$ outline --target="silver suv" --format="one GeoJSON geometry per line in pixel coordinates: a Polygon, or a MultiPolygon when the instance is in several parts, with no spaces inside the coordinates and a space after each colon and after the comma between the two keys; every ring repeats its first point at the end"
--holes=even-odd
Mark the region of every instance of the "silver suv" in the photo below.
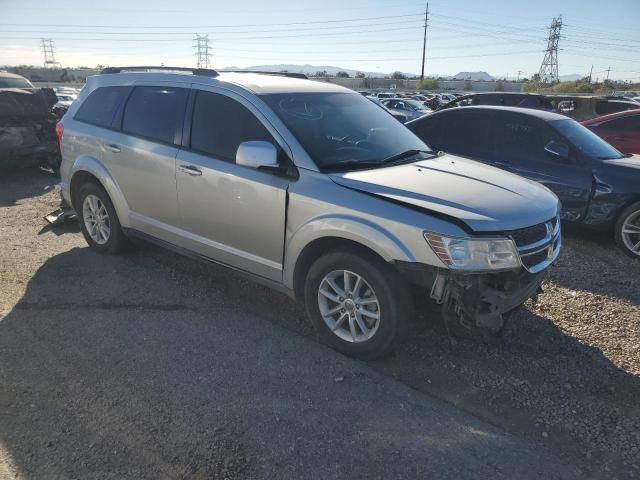
{"type": "Polygon", "coordinates": [[[186,254],[239,270],[304,302],[308,316],[326,343],[350,355],[372,357],[392,350],[413,318],[415,293],[439,303],[448,328],[465,332],[483,328],[496,331],[503,327],[503,315],[538,293],[546,268],[558,257],[561,240],[557,198],[541,185],[473,161],[433,151],[385,111],[357,93],[337,86],[283,75],[240,73],[142,67],[109,70],[90,78],[59,127],[63,160],[61,169],[63,197],[78,213],[86,240],[95,251],[112,255],[123,250],[129,237],[141,237],[186,254]]]}

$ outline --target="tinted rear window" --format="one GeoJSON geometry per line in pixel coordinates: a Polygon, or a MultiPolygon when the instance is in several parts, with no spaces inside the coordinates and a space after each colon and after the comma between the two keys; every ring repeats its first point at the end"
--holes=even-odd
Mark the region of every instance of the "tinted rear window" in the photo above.
{"type": "Polygon", "coordinates": [[[79,109],[74,118],[76,120],[103,127],[109,127],[113,120],[116,112],[128,92],[128,88],[124,87],[105,87],[94,90],[82,104],[79,109]]]}
{"type": "Polygon", "coordinates": [[[174,143],[177,133],[182,126],[185,107],[189,89],[170,87],[144,86],[135,88],[130,97],[125,108],[122,127],[123,132],[134,134],[148,139],[165,143],[174,143]]]}

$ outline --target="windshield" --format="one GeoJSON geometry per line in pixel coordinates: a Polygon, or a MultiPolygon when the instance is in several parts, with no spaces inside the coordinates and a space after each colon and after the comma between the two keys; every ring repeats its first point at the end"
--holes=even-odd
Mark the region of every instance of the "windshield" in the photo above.
{"type": "Polygon", "coordinates": [[[29,81],[23,78],[17,77],[0,77],[0,88],[33,88],[29,81]]]}
{"type": "Polygon", "coordinates": [[[624,158],[624,155],[587,128],[572,119],[551,122],[551,125],[559,132],[570,141],[572,145],[586,155],[593,158],[600,159],[615,159],[624,158]]]}
{"type": "Polygon", "coordinates": [[[428,147],[389,113],[357,93],[331,93],[292,93],[264,95],[260,97],[269,105],[302,145],[321,169],[331,168],[342,162],[352,164],[356,169],[359,162],[364,166],[373,162],[379,162],[409,150],[428,151],[428,147]]]}

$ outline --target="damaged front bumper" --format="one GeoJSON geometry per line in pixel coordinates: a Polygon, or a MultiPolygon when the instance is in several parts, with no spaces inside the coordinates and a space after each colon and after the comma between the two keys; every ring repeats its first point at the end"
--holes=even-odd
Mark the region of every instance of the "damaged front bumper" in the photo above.
{"type": "Polygon", "coordinates": [[[509,272],[474,274],[462,274],[449,271],[441,271],[437,274],[431,289],[431,298],[441,305],[444,318],[449,324],[454,323],[468,329],[479,328],[486,329],[493,332],[499,332],[504,326],[504,314],[514,310],[531,298],[536,298],[541,291],[541,284],[547,276],[548,270],[534,274],[522,270],[518,272],[509,272]]]}
{"type": "Polygon", "coordinates": [[[517,308],[531,298],[536,298],[541,291],[541,285],[548,274],[548,268],[536,273],[531,273],[523,268],[516,271],[477,273],[464,273],[423,265],[405,263],[397,266],[410,283],[429,290],[431,299],[441,306],[443,317],[449,327],[461,327],[468,330],[477,328],[497,332],[504,328],[504,314],[517,308]]]}

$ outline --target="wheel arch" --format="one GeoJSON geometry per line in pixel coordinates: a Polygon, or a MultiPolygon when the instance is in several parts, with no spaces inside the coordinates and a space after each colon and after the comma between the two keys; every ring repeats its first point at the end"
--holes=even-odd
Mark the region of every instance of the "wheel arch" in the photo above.
{"type": "Polygon", "coordinates": [[[378,226],[365,221],[340,217],[318,218],[304,225],[288,238],[285,252],[283,276],[284,285],[298,296],[302,290],[306,273],[312,264],[319,256],[328,251],[342,249],[360,252],[369,255],[373,255],[387,263],[396,260],[415,262],[416,258],[410,250],[391,233],[378,226]]]}
{"type": "Polygon", "coordinates": [[[93,183],[102,187],[109,196],[122,226],[128,226],[129,210],[128,205],[119,187],[106,167],[98,160],[94,157],[86,156],[81,156],[74,162],[73,171],[69,185],[69,195],[72,203],[72,207],[77,211],[76,198],[78,192],[82,185],[86,183],[93,183]]]}

